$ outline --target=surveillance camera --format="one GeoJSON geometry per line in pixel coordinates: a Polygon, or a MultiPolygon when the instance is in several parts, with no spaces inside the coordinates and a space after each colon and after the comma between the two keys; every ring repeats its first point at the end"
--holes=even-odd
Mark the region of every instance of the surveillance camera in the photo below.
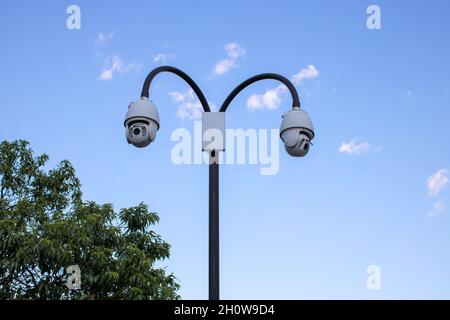
{"type": "Polygon", "coordinates": [[[281,138],[285,145],[285,149],[289,155],[296,157],[301,157],[305,156],[308,152],[311,144],[310,140],[310,136],[306,133],[297,128],[286,129],[281,135],[281,138]]]}
{"type": "Polygon", "coordinates": [[[285,149],[289,155],[296,157],[303,157],[307,155],[311,145],[311,141],[314,136],[314,131],[312,123],[307,113],[299,108],[294,108],[294,109],[285,113],[282,117],[282,122],[280,130],[280,136],[285,146],[285,149]]]}
{"type": "Polygon", "coordinates": [[[130,104],[125,119],[124,126],[125,124],[125,131],[127,142],[139,148],[145,147],[155,140],[157,131],[159,130],[159,114],[154,104],[146,98],[144,97],[130,104]]]}

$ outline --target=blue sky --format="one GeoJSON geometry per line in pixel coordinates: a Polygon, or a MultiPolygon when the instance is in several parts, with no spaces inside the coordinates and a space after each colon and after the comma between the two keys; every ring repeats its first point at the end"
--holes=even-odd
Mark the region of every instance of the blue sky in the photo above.
{"type": "MultiPolygon", "coordinates": [[[[51,166],[64,159],[72,161],[83,184],[84,198],[102,203],[112,202],[117,209],[145,202],[162,217],[157,230],[172,246],[172,258],[161,264],[180,279],[182,297],[188,299],[207,299],[207,265],[208,169],[206,165],[173,165],[170,156],[174,143],[170,139],[171,132],[181,126],[191,130],[193,124],[189,107],[196,109],[196,100],[175,101],[173,91],[185,95],[188,89],[184,81],[165,73],[154,80],[150,95],[160,111],[161,127],[156,141],[145,149],[137,149],[125,143],[123,121],[128,103],[138,98],[144,78],[151,69],[163,63],[179,67],[194,78],[212,103],[218,106],[238,83],[257,73],[276,72],[291,78],[310,68],[296,85],[304,107],[314,122],[316,134],[311,152],[304,158],[291,158],[284,152],[280,141],[280,167],[277,175],[261,176],[256,165],[223,165],[220,172],[221,246],[221,298],[250,299],[333,299],[450,298],[450,191],[448,187],[450,96],[450,26],[448,1],[232,1],[40,1],[2,1],[0,5],[0,140],[28,139],[37,153],[49,153],[51,166]],[[66,9],[72,3],[81,8],[81,30],[68,30],[66,9]],[[368,30],[366,9],[373,3],[381,8],[381,30],[368,30]],[[368,290],[366,268],[371,265],[381,267],[381,290],[368,290]]],[[[290,97],[281,91],[277,101],[266,99],[250,111],[248,98],[278,87],[276,82],[267,81],[251,86],[238,96],[227,112],[227,128],[279,128],[282,113],[290,109],[290,97]]]]}

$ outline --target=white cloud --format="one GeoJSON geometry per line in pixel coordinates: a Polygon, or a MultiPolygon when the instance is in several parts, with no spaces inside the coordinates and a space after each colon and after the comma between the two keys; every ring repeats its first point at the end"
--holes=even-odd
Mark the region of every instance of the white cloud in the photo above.
{"type": "Polygon", "coordinates": [[[224,46],[224,49],[227,53],[227,58],[221,60],[217,62],[214,66],[212,71],[213,75],[217,76],[222,75],[228,72],[232,68],[237,67],[238,60],[246,55],[246,50],[240,46],[237,42],[233,42],[228,44],[224,46]]]}
{"type": "Polygon", "coordinates": [[[264,94],[255,94],[249,97],[247,101],[247,106],[251,111],[258,109],[266,108],[270,110],[271,109],[276,109],[281,104],[282,98],[282,94],[288,90],[283,84],[279,86],[271,89],[266,90],[264,94]]]}
{"type": "Polygon", "coordinates": [[[154,63],[166,63],[169,59],[173,58],[173,55],[171,54],[164,53],[160,53],[156,55],[153,60],[154,63]]]}
{"type": "Polygon", "coordinates": [[[292,80],[294,84],[300,84],[303,80],[308,79],[313,79],[318,77],[319,76],[319,72],[314,65],[310,64],[308,67],[301,70],[300,71],[300,72],[294,75],[293,74],[292,80]]]}
{"type": "Polygon", "coordinates": [[[105,67],[103,68],[99,77],[99,80],[106,81],[113,80],[115,73],[123,74],[134,71],[136,71],[141,67],[135,63],[125,64],[121,58],[117,55],[113,55],[105,59],[105,67]]]}
{"type": "Polygon", "coordinates": [[[405,99],[409,101],[414,102],[415,100],[415,96],[414,91],[410,90],[408,90],[405,95],[405,99]]]}
{"type": "MultiPolygon", "coordinates": [[[[195,120],[201,118],[203,110],[203,108],[200,102],[196,96],[192,88],[187,91],[183,92],[176,91],[168,92],[173,101],[180,104],[176,112],[177,116],[183,119],[195,120]]],[[[212,103],[208,102],[211,108],[214,109],[215,105],[212,103]]]]}
{"type": "Polygon", "coordinates": [[[96,40],[96,45],[99,47],[103,47],[109,41],[114,37],[114,32],[110,32],[109,34],[104,34],[103,32],[99,32],[97,35],[96,40]]]}
{"type": "Polygon", "coordinates": [[[175,91],[169,92],[169,94],[175,103],[176,102],[182,102],[188,100],[194,100],[195,98],[193,89],[191,89],[184,93],[177,91],[175,91]]]}
{"type": "Polygon", "coordinates": [[[440,213],[446,209],[446,206],[443,200],[439,200],[435,202],[432,210],[431,210],[427,213],[427,217],[431,218],[431,217],[435,216],[440,213]]]}
{"type": "Polygon", "coordinates": [[[103,63],[104,65],[98,77],[99,80],[104,81],[108,81],[113,80],[116,74],[124,74],[130,72],[139,70],[140,65],[136,63],[125,63],[117,54],[109,55],[104,53],[104,47],[107,43],[113,39],[114,35],[114,31],[110,32],[111,33],[106,34],[102,32],[98,32],[96,36],[95,43],[95,50],[97,59],[103,59],[103,63]]]}
{"type": "Polygon", "coordinates": [[[448,185],[449,181],[448,175],[449,173],[447,169],[440,169],[435,173],[430,176],[427,180],[427,184],[428,194],[429,196],[433,196],[435,197],[439,195],[439,194],[442,190],[444,188],[448,185]]]}
{"type": "MultiPolygon", "coordinates": [[[[278,108],[282,101],[283,96],[288,90],[283,84],[278,86],[267,90],[262,94],[255,94],[249,97],[247,101],[247,107],[251,110],[261,109],[265,108],[270,110],[278,108]]],[[[315,78],[319,76],[319,72],[314,65],[310,64],[307,68],[302,69],[296,74],[292,75],[292,82],[297,85],[301,83],[304,80],[311,79],[315,78]]]]}
{"type": "Polygon", "coordinates": [[[359,155],[368,152],[373,148],[368,142],[362,141],[358,138],[354,138],[354,139],[347,143],[343,142],[339,148],[339,152],[342,153],[346,153],[350,155],[359,155]]]}

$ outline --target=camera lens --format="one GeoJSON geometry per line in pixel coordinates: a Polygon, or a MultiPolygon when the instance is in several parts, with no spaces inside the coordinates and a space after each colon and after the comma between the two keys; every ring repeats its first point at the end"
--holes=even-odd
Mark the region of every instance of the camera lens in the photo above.
{"type": "Polygon", "coordinates": [[[135,135],[139,135],[140,133],[140,128],[134,128],[133,133],[135,135]]]}

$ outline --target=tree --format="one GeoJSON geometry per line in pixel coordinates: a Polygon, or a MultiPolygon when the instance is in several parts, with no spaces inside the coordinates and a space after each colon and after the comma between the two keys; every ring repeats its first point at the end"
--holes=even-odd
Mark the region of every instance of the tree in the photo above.
{"type": "Polygon", "coordinates": [[[62,161],[56,168],[45,171],[44,166],[48,159],[47,155],[35,156],[28,142],[22,140],[13,142],[3,141],[0,145],[0,299],[179,299],[177,292],[179,285],[172,274],[167,275],[164,269],[155,267],[155,262],[168,258],[170,245],[162,240],[160,236],[150,229],[160,220],[156,212],[150,212],[148,206],[142,203],[134,207],[123,209],[116,213],[111,204],[100,205],[93,202],[82,202],[81,185],[71,164],[67,161],[62,161]],[[67,278],[67,266],[78,265],[81,272],[81,290],[71,290],[66,286],[67,278]]]}

